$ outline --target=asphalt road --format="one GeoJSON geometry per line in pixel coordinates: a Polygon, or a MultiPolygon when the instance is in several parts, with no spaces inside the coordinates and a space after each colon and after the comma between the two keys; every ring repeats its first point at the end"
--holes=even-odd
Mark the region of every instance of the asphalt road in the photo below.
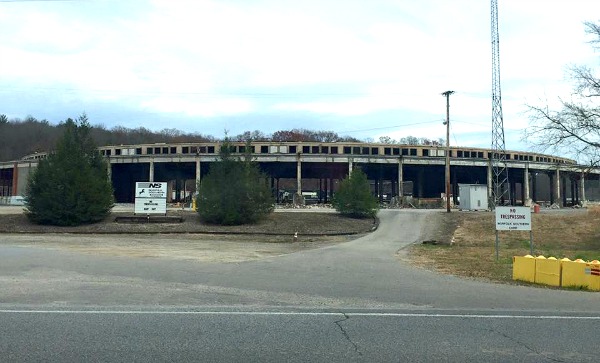
{"type": "Polygon", "coordinates": [[[0,351],[5,361],[78,361],[85,360],[120,361],[516,361],[592,361],[599,340],[600,294],[494,284],[441,275],[406,265],[395,254],[404,247],[420,239],[431,218],[430,211],[381,211],[381,228],[368,236],[343,244],[255,261],[236,263],[205,263],[154,258],[110,257],[18,246],[11,243],[10,236],[0,236],[0,351]]]}
{"type": "Polygon", "coordinates": [[[0,349],[3,361],[46,361],[75,362],[88,361],[129,362],[176,361],[303,362],[307,361],[332,362],[366,361],[371,362],[429,362],[433,361],[538,362],[588,362],[597,361],[598,318],[563,316],[499,315],[468,315],[457,313],[382,313],[360,312],[339,313],[329,312],[250,312],[204,311],[200,312],[80,311],[60,312],[38,311],[34,312],[2,311],[0,315],[0,349]]]}

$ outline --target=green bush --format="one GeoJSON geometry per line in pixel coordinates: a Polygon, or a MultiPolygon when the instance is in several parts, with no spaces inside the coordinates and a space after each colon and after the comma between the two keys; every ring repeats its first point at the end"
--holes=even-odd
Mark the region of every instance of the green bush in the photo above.
{"type": "Polygon", "coordinates": [[[379,207],[377,200],[371,193],[367,177],[360,169],[354,169],[347,178],[343,180],[338,191],[335,194],[331,203],[337,211],[344,215],[356,218],[360,218],[375,217],[379,207]]]}
{"type": "MultiPolygon", "coordinates": [[[[208,174],[198,185],[197,210],[202,221],[209,223],[225,225],[236,225],[256,222],[264,218],[273,211],[274,203],[270,188],[265,182],[266,176],[261,173],[257,164],[252,161],[249,153],[242,159],[233,158],[230,153],[230,145],[226,142],[221,146],[220,160],[212,164],[208,174]]],[[[250,146],[245,149],[250,151],[250,146]]]]}
{"type": "Polygon", "coordinates": [[[90,136],[90,126],[84,114],[76,122],[69,118],[63,125],[64,133],[57,145],[56,150],[40,161],[37,168],[33,171],[29,178],[25,197],[26,215],[33,223],[64,226],[70,226],[93,223],[103,220],[109,214],[114,202],[112,185],[108,178],[107,164],[98,151],[90,136]]]}

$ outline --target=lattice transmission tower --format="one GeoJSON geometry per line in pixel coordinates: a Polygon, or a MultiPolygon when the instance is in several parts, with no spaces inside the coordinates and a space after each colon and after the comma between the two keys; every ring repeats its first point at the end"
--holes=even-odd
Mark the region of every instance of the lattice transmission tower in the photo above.
{"type": "Polygon", "coordinates": [[[501,95],[500,70],[499,42],[498,21],[498,4],[497,0],[491,0],[491,26],[492,48],[492,157],[491,161],[492,165],[492,185],[491,208],[503,204],[506,200],[510,201],[510,189],[508,186],[508,170],[506,167],[506,154],[501,95]]]}

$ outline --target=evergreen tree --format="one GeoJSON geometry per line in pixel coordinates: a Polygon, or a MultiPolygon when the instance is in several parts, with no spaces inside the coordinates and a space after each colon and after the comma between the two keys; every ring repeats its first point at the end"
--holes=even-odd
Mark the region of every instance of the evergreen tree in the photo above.
{"type": "Polygon", "coordinates": [[[274,209],[274,203],[270,188],[264,181],[267,177],[261,173],[256,163],[252,161],[249,144],[246,148],[247,152],[243,159],[234,158],[231,154],[231,148],[227,138],[220,150],[220,160],[211,165],[209,173],[198,185],[197,210],[202,221],[210,223],[226,225],[236,225],[256,222],[265,217],[274,209]]]}
{"type": "Polygon", "coordinates": [[[70,226],[97,222],[102,220],[109,214],[113,204],[113,191],[111,183],[108,179],[107,164],[98,151],[90,135],[90,126],[85,113],[76,122],[68,118],[64,124],[64,133],[57,145],[55,152],[50,153],[46,159],[42,159],[28,180],[26,195],[26,215],[32,221],[39,224],[44,224],[70,226]]]}
{"type": "Polygon", "coordinates": [[[344,215],[356,218],[360,218],[375,217],[379,207],[377,200],[371,193],[370,188],[366,174],[359,169],[354,169],[348,177],[342,181],[339,189],[333,197],[332,204],[337,211],[344,215]]]}

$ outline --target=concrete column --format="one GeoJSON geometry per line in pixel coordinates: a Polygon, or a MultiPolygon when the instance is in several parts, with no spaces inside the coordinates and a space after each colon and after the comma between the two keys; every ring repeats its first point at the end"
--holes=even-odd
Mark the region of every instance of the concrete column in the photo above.
{"type": "Polygon", "coordinates": [[[558,203],[560,203],[561,199],[561,190],[560,175],[560,171],[558,166],[555,173],[555,181],[554,186],[555,192],[554,190],[555,196],[555,201],[558,203]]]}
{"type": "Polygon", "coordinates": [[[319,193],[318,200],[320,204],[323,203],[323,179],[321,178],[319,178],[319,193]]]}
{"type": "Polygon", "coordinates": [[[348,169],[349,169],[348,174],[349,176],[352,172],[353,168],[353,162],[354,161],[350,160],[348,166],[349,164],[348,169]]]}
{"type": "Polygon", "coordinates": [[[562,201],[562,205],[560,206],[565,207],[567,204],[567,187],[566,189],[567,183],[566,178],[562,177],[561,185],[562,187],[561,191],[562,201]]]}
{"type": "Polygon", "coordinates": [[[583,203],[584,202],[586,201],[585,186],[585,174],[583,173],[581,173],[580,180],[580,199],[583,203]]]}
{"type": "Polygon", "coordinates": [[[454,206],[458,205],[458,188],[457,175],[456,168],[451,174],[451,186],[450,191],[452,195],[452,202],[454,206]]]}
{"type": "Polygon", "coordinates": [[[12,190],[12,196],[18,196],[18,178],[19,174],[18,167],[18,162],[15,162],[13,167],[13,171],[12,190]]]}
{"type": "Polygon", "coordinates": [[[149,182],[154,182],[154,161],[150,161],[149,174],[149,182]]]}
{"type": "Polygon", "coordinates": [[[531,192],[533,202],[537,201],[537,173],[535,172],[531,174],[532,184],[532,188],[531,192]]]}
{"type": "Polygon", "coordinates": [[[179,177],[179,175],[178,174],[175,178],[175,200],[173,201],[180,202],[181,200],[181,192],[182,190],[181,180],[179,177]]]}
{"type": "Polygon", "coordinates": [[[301,179],[302,181],[302,174],[301,161],[302,160],[298,159],[297,164],[297,194],[300,195],[302,194],[302,184],[301,179]]]}
{"type": "Polygon", "coordinates": [[[403,196],[403,159],[401,158],[399,158],[398,165],[398,195],[401,199],[403,196]]]}
{"type": "Polygon", "coordinates": [[[418,170],[417,177],[417,184],[416,189],[418,198],[424,198],[424,174],[425,170],[421,166],[418,170]]]}
{"type": "MultiPolygon", "coordinates": [[[[173,183],[170,182],[172,181],[168,181],[167,184],[167,195],[166,199],[167,203],[171,203],[173,199],[172,197],[173,193],[173,183]]],[[[151,182],[153,181],[152,179],[151,182]]]]}
{"type": "Polygon", "coordinates": [[[109,160],[105,160],[107,161],[107,177],[109,182],[112,182],[112,165],[109,160]]]}
{"type": "Polygon", "coordinates": [[[196,186],[200,183],[201,179],[201,163],[199,159],[197,159],[195,163],[195,176],[196,186]]]}
{"type": "Polygon", "coordinates": [[[523,183],[523,204],[524,206],[528,206],[531,204],[529,203],[530,197],[529,174],[529,165],[527,162],[525,169],[524,168],[523,183]]]}
{"type": "Polygon", "coordinates": [[[550,188],[550,203],[551,205],[554,204],[555,200],[556,188],[556,178],[554,177],[549,173],[546,174],[549,176],[550,188]]]}
{"type": "Polygon", "coordinates": [[[571,192],[571,199],[572,205],[574,205],[578,203],[578,195],[577,184],[574,179],[573,177],[570,178],[571,192]]]}
{"type": "Polygon", "coordinates": [[[514,181],[509,181],[509,184],[510,202],[512,206],[516,206],[516,182],[514,181]]]}
{"type": "Polygon", "coordinates": [[[334,190],[334,179],[330,179],[329,182],[329,187],[330,193],[329,192],[330,201],[333,196],[334,190]]]}

